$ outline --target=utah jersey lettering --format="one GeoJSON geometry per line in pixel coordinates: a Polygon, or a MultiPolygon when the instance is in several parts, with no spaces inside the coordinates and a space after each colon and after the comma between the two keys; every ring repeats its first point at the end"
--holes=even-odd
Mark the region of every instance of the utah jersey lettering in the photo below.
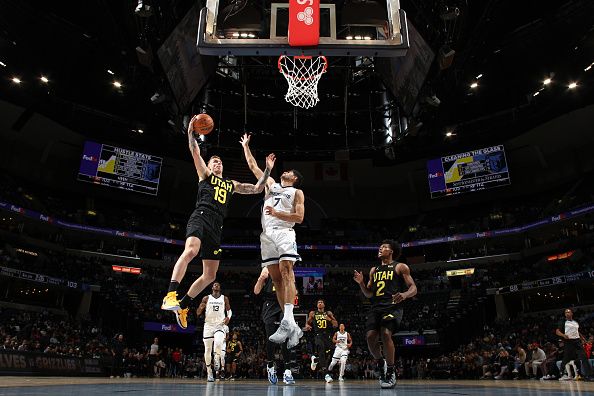
{"type": "Polygon", "coordinates": [[[205,323],[219,325],[217,324],[222,324],[225,318],[225,299],[224,295],[220,295],[218,299],[209,294],[206,306],[205,323]]]}
{"type": "MultiPolygon", "coordinates": [[[[268,190],[264,202],[264,207],[269,206],[280,212],[291,213],[293,209],[296,190],[293,186],[282,187],[280,183],[274,183],[268,190]]],[[[282,220],[270,215],[266,215],[263,210],[262,217],[262,226],[264,230],[274,227],[287,228],[292,228],[295,223],[282,220]]]]}
{"type": "Polygon", "coordinates": [[[224,218],[227,214],[229,205],[234,188],[233,183],[230,179],[224,179],[212,174],[205,179],[199,182],[198,192],[196,206],[197,209],[207,208],[221,214],[224,218]]]}
{"type": "Polygon", "coordinates": [[[396,273],[396,263],[394,262],[388,265],[380,265],[375,268],[375,272],[371,280],[371,290],[373,291],[373,295],[371,299],[373,305],[388,305],[393,304],[392,299],[392,295],[399,292],[403,292],[407,290],[403,278],[396,273]]]}
{"type": "Polygon", "coordinates": [[[329,328],[328,324],[328,320],[326,312],[322,312],[316,311],[314,314],[314,326],[313,326],[316,333],[322,333],[327,332],[329,328]]]}

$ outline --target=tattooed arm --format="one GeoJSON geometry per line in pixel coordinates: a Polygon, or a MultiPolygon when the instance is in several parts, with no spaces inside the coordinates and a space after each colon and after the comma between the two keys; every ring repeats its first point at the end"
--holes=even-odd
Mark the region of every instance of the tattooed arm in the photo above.
{"type": "Polygon", "coordinates": [[[260,178],[256,184],[245,183],[241,183],[233,180],[234,187],[234,191],[240,194],[255,194],[259,193],[263,191],[266,184],[267,180],[274,165],[276,159],[274,154],[269,154],[266,159],[266,168],[260,178]]]}

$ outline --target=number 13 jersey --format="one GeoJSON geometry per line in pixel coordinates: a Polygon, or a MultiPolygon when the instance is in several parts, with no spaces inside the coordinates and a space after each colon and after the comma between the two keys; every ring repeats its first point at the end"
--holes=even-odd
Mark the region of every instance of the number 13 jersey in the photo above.
{"type": "MultiPolygon", "coordinates": [[[[264,207],[269,206],[273,207],[277,211],[287,213],[292,213],[293,211],[295,197],[297,189],[291,186],[284,187],[279,183],[273,183],[268,190],[264,200],[264,207]]],[[[276,217],[266,214],[263,208],[262,215],[262,227],[264,231],[274,228],[292,228],[295,223],[282,220],[276,217]]]]}

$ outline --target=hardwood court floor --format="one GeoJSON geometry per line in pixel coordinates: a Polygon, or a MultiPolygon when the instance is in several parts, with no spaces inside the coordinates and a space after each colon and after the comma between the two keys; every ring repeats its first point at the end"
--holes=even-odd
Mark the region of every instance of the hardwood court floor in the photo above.
{"type": "Polygon", "coordinates": [[[406,380],[400,381],[395,390],[381,390],[376,381],[346,381],[342,383],[335,382],[328,384],[320,381],[302,380],[292,387],[281,384],[273,386],[264,381],[244,381],[207,383],[202,380],[180,379],[118,379],[96,378],[36,377],[0,377],[0,395],[62,395],[85,396],[126,394],[144,396],[155,395],[230,396],[249,396],[253,395],[272,396],[292,396],[315,395],[342,396],[390,395],[479,395],[483,396],[494,395],[499,396],[542,395],[551,396],[570,395],[581,396],[594,395],[594,383],[579,382],[537,381],[414,381],[406,380]]]}

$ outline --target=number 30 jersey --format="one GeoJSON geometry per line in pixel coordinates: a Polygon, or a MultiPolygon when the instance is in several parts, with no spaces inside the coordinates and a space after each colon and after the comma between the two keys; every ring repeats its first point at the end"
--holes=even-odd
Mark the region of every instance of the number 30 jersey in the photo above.
{"type": "Polygon", "coordinates": [[[396,269],[397,262],[392,262],[391,264],[385,265],[380,265],[375,267],[375,271],[371,279],[371,291],[373,291],[373,296],[371,297],[371,301],[374,306],[381,306],[392,305],[392,295],[400,292],[400,293],[404,292],[408,289],[402,276],[397,274],[396,269]]]}
{"type": "MultiPolygon", "coordinates": [[[[274,183],[268,190],[264,200],[264,207],[269,206],[273,207],[277,211],[288,213],[292,213],[297,189],[291,186],[284,187],[279,183],[274,183]]],[[[266,214],[263,207],[262,216],[262,229],[265,231],[274,227],[279,228],[292,228],[295,223],[282,220],[270,215],[266,214]]]]}
{"type": "Polygon", "coordinates": [[[206,208],[219,214],[224,218],[227,214],[229,205],[234,188],[233,183],[230,179],[224,179],[211,173],[206,179],[200,181],[199,184],[197,199],[196,204],[196,209],[202,209],[206,208]]]}

